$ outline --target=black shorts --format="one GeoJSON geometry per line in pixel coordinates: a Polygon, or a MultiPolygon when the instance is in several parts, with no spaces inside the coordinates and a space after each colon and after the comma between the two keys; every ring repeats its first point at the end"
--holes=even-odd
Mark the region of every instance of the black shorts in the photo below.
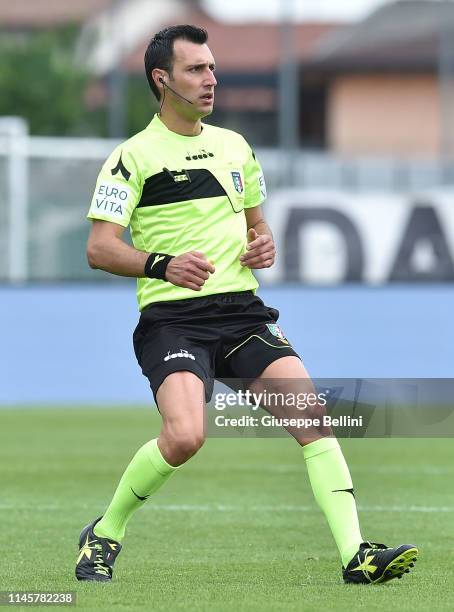
{"type": "Polygon", "coordinates": [[[284,356],[298,356],[276,323],[279,316],[278,310],[265,306],[261,299],[249,291],[244,292],[218,294],[205,297],[154,303],[143,310],[133,336],[135,354],[144,374],[149,380],[155,399],[158,389],[168,374],[179,371],[191,371],[204,382],[206,401],[211,399],[214,379],[256,379],[270,363],[284,356]]]}

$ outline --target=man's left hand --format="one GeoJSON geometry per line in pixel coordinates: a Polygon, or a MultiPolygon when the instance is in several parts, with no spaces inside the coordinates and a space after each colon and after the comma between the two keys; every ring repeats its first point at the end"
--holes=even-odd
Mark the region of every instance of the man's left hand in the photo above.
{"type": "Polygon", "coordinates": [[[254,228],[250,228],[247,235],[248,241],[247,248],[247,252],[240,257],[240,262],[242,266],[252,269],[257,269],[268,268],[274,263],[275,255],[275,247],[273,239],[269,234],[265,234],[259,235],[254,228]]]}

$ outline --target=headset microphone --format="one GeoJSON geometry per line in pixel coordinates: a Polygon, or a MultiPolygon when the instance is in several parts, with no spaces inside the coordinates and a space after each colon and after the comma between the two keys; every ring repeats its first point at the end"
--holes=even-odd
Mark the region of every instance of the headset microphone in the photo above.
{"type": "Polygon", "coordinates": [[[188,103],[192,105],[194,104],[194,103],[180,94],[166,83],[162,77],[159,77],[159,80],[163,85],[165,87],[171,91],[176,95],[188,103]]]}

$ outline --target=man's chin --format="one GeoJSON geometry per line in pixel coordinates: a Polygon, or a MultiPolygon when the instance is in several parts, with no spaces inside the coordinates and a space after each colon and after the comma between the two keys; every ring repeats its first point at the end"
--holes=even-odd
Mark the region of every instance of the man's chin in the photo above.
{"type": "Polygon", "coordinates": [[[200,118],[202,118],[209,115],[213,113],[214,107],[214,102],[210,100],[210,103],[206,103],[198,104],[197,106],[197,110],[200,116],[200,118]]]}
{"type": "Polygon", "coordinates": [[[211,115],[213,112],[214,108],[212,105],[211,108],[209,110],[205,110],[202,115],[201,118],[211,115]]]}

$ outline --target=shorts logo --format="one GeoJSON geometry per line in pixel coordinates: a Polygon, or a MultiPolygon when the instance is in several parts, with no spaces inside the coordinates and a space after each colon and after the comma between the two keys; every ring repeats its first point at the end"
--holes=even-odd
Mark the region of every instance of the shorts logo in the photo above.
{"type": "Polygon", "coordinates": [[[236,171],[232,171],[231,174],[234,186],[236,191],[241,194],[244,190],[240,172],[236,171]]]}
{"type": "Polygon", "coordinates": [[[168,353],[166,357],[163,358],[165,362],[171,359],[180,358],[188,358],[194,360],[195,360],[195,357],[187,351],[183,349],[180,348],[180,352],[171,354],[169,350],[168,353]]]}
{"type": "Polygon", "coordinates": [[[288,344],[288,343],[282,330],[279,326],[279,325],[272,323],[274,324],[266,324],[266,325],[270,332],[272,334],[276,337],[282,342],[288,344]]]}

